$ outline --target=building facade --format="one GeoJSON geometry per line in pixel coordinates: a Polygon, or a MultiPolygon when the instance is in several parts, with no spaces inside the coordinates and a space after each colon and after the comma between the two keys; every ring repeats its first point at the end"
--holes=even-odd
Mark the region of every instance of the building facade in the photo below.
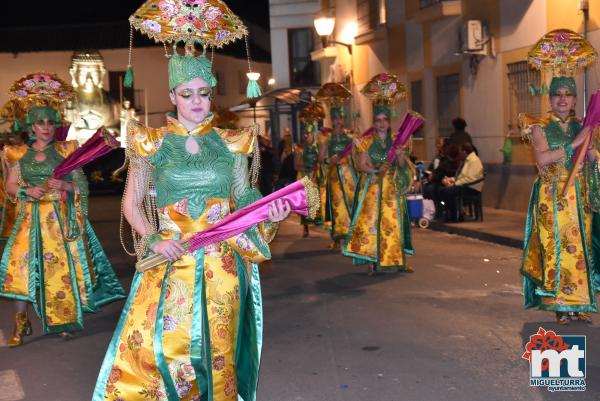
{"type": "MultiPolygon", "coordinates": [[[[100,49],[106,71],[103,86],[109,93],[112,98],[118,101],[129,96],[141,121],[156,127],[164,125],[166,113],[175,110],[168,95],[167,59],[164,54],[164,47],[143,47],[134,49],[133,58],[134,76],[134,88],[130,95],[121,86],[127,63],[128,49],[100,49]]],[[[73,51],[38,51],[36,52],[10,53],[0,53],[0,88],[7,88],[0,92],[0,105],[8,100],[8,89],[14,81],[29,73],[40,71],[55,73],[69,84],[72,79],[69,72],[73,51]]],[[[229,108],[242,102],[246,95],[248,64],[247,58],[240,58],[214,53],[213,69],[219,81],[214,91],[213,104],[217,107],[229,108]]],[[[266,89],[268,80],[271,76],[271,64],[266,62],[253,62],[253,71],[261,73],[259,84],[266,89]]],[[[252,124],[254,117],[252,110],[240,112],[239,126],[252,124]]],[[[257,120],[262,129],[266,129],[268,115],[259,114],[257,120]]]]}
{"type": "MultiPolygon", "coordinates": [[[[483,202],[488,206],[521,211],[526,211],[531,184],[536,174],[531,148],[521,142],[516,119],[519,112],[528,112],[542,116],[549,108],[543,96],[531,96],[531,90],[550,78],[528,68],[526,61],[527,52],[543,34],[554,29],[563,28],[584,32],[583,4],[589,6],[588,38],[594,47],[600,50],[600,0],[330,0],[312,1],[270,0],[272,33],[273,76],[289,77],[291,61],[290,50],[281,45],[290,33],[288,28],[310,28],[313,21],[308,14],[335,17],[335,29],[326,42],[342,44],[321,45],[318,36],[315,40],[312,61],[319,63],[321,82],[331,81],[346,82],[354,94],[353,109],[361,114],[355,121],[356,129],[365,130],[370,124],[372,115],[370,105],[359,91],[372,76],[383,71],[396,74],[408,87],[407,101],[399,107],[400,116],[408,107],[423,114],[427,122],[423,132],[414,141],[414,152],[420,159],[430,160],[434,157],[437,137],[450,135],[452,118],[460,116],[468,122],[467,131],[471,134],[487,171],[483,202]],[[476,50],[469,38],[468,21],[479,21],[482,33],[476,50]],[[513,143],[512,163],[503,163],[503,155],[500,151],[507,135],[513,143]],[[273,31],[275,21],[285,22],[275,26],[277,31],[273,31]],[[274,63],[285,59],[285,54],[289,63],[274,63]],[[277,37],[281,46],[275,48],[277,37]]],[[[600,67],[596,66],[588,70],[588,96],[600,87],[600,67]]],[[[583,115],[583,73],[577,77],[579,86],[578,114],[583,115]]]]}

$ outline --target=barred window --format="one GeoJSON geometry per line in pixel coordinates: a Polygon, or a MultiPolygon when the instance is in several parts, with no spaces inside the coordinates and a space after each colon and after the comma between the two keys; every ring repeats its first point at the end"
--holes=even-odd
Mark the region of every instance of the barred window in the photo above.
{"type": "Polygon", "coordinates": [[[521,61],[519,62],[511,63],[507,65],[508,72],[507,75],[509,87],[509,122],[510,128],[516,128],[519,113],[528,113],[535,116],[541,116],[541,98],[538,94],[534,95],[530,88],[534,88],[539,91],[541,83],[541,75],[540,71],[531,69],[528,65],[527,61],[521,61]]]}
{"type": "Polygon", "coordinates": [[[386,23],[387,15],[386,0],[357,0],[358,33],[361,34],[366,33],[374,29],[378,28],[378,26],[386,23]]]}

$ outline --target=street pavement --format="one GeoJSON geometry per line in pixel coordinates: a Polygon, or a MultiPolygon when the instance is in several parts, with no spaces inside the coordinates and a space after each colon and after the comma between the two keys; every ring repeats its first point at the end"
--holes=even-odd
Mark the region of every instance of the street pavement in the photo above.
{"type": "MultiPolygon", "coordinates": [[[[523,309],[519,274],[520,250],[430,230],[412,229],[416,255],[408,260],[416,273],[366,275],[366,268],[352,265],[351,260],[327,249],[328,239],[324,232],[314,229],[308,239],[301,239],[301,228],[296,217],[282,225],[273,247],[274,261],[262,267],[265,333],[258,401],[413,401],[600,400],[599,315],[592,326],[574,322],[566,327],[556,326],[551,313],[523,309]],[[535,334],[540,326],[564,334],[587,335],[587,391],[578,393],[553,393],[529,386],[529,365],[521,356],[530,335],[535,334]]],[[[12,331],[12,306],[4,300],[0,304],[0,401],[89,401],[101,362],[124,302],[106,305],[101,312],[86,316],[85,330],[69,342],[54,336],[40,336],[41,328],[38,319],[33,319],[34,335],[21,347],[9,350],[3,344],[12,331]]],[[[91,219],[123,285],[128,289],[133,271],[133,259],[122,252],[118,234],[119,200],[113,196],[92,198],[91,219]]]]}

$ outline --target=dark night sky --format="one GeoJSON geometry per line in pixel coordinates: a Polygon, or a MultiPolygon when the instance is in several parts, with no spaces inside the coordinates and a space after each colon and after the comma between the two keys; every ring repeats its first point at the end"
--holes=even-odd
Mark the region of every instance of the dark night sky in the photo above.
{"type": "MultiPolygon", "coordinates": [[[[42,2],[21,1],[11,2],[11,18],[5,18],[0,29],[0,52],[9,52],[13,53],[46,50],[68,50],[92,48],[121,48],[128,47],[129,30],[128,17],[144,2],[140,0],[105,0],[87,1],[61,0],[50,3],[44,7],[39,6],[42,2]]],[[[227,0],[226,4],[238,15],[245,20],[260,26],[269,31],[269,17],[268,0],[227,0]]],[[[223,53],[245,58],[245,49],[243,41],[238,41],[223,48],[223,53]]],[[[258,61],[270,61],[270,53],[258,47],[250,40],[252,57],[258,61]]],[[[154,42],[137,32],[134,38],[134,47],[155,45],[154,42]]],[[[252,40],[252,29],[249,34],[252,40]]]]}
{"type": "MultiPolygon", "coordinates": [[[[19,27],[35,25],[61,25],[73,23],[85,23],[112,22],[126,19],[144,2],[139,0],[100,0],[92,1],[58,0],[60,1],[47,2],[13,1],[10,6],[13,10],[11,18],[4,18],[2,27],[19,27]],[[42,3],[47,4],[40,7],[42,3]]],[[[269,23],[268,0],[226,0],[226,4],[237,14],[248,20],[268,29],[269,23]]]]}

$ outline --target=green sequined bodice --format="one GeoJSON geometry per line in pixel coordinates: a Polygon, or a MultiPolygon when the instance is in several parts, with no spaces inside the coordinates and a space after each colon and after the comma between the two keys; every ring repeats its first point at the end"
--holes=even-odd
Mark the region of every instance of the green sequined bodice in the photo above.
{"type": "Polygon", "coordinates": [[[332,134],[328,142],[328,156],[331,157],[343,151],[347,145],[349,145],[353,140],[345,133],[340,134],[332,134]]]}
{"type": "Polygon", "coordinates": [[[304,143],[303,158],[304,171],[312,171],[317,163],[318,155],[318,148],[316,144],[310,145],[304,143]]]}
{"type": "Polygon", "coordinates": [[[191,154],[186,151],[185,142],[190,137],[166,133],[160,147],[150,159],[153,166],[153,180],[157,194],[157,207],[163,207],[173,204],[182,199],[187,199],[192,216],[201,213],[206,199],[213,198],[230,198],[234,160],[223,139],[212,129],[208,134],[201,136],[192,136],[201,149],[197,154],[191,154]]]}
{"type": "MultiPolygon", "coordinates": [[[[45,184],[45,182],[52,174],[56,166],[61,163],[64,159],[56,149],[55,144],[50,144],[47,148],[39,152],[29,148],[23,157],[19,161],[20,172],[23,179],[28,185],[35,186],[39,186],[45,184]],[[47,157],[42,161],[36,161],[35,156],[39,153],[43,153],[47,157]]],[[[70,176],[69,175],[63,179],[69,180],[70,176]]]]}
{"type": "MultiPolygon", "coordinates": [[[[566,132],[561,127],[559,121],[551,120],[543,129],[549,148],[553,150],[557,149],[571,143],[582,128],[580,124],[577,120],[572,120],[568,123],[566,132]]],[[[565,164],[570,165],[570,160],[565,164]]]]}
{"type": "Polygon", "coordinates": [[[373,142],[369,148],[369,152],[368,152],[372,162],[375,164],[380,164],[384,163],[387,159],[387,154],[391,146],[392,142],[391,136],[389,135],[386,136],[385,142],[380,139],[379,135],[374,134],[374,138],[373,142]]]}

